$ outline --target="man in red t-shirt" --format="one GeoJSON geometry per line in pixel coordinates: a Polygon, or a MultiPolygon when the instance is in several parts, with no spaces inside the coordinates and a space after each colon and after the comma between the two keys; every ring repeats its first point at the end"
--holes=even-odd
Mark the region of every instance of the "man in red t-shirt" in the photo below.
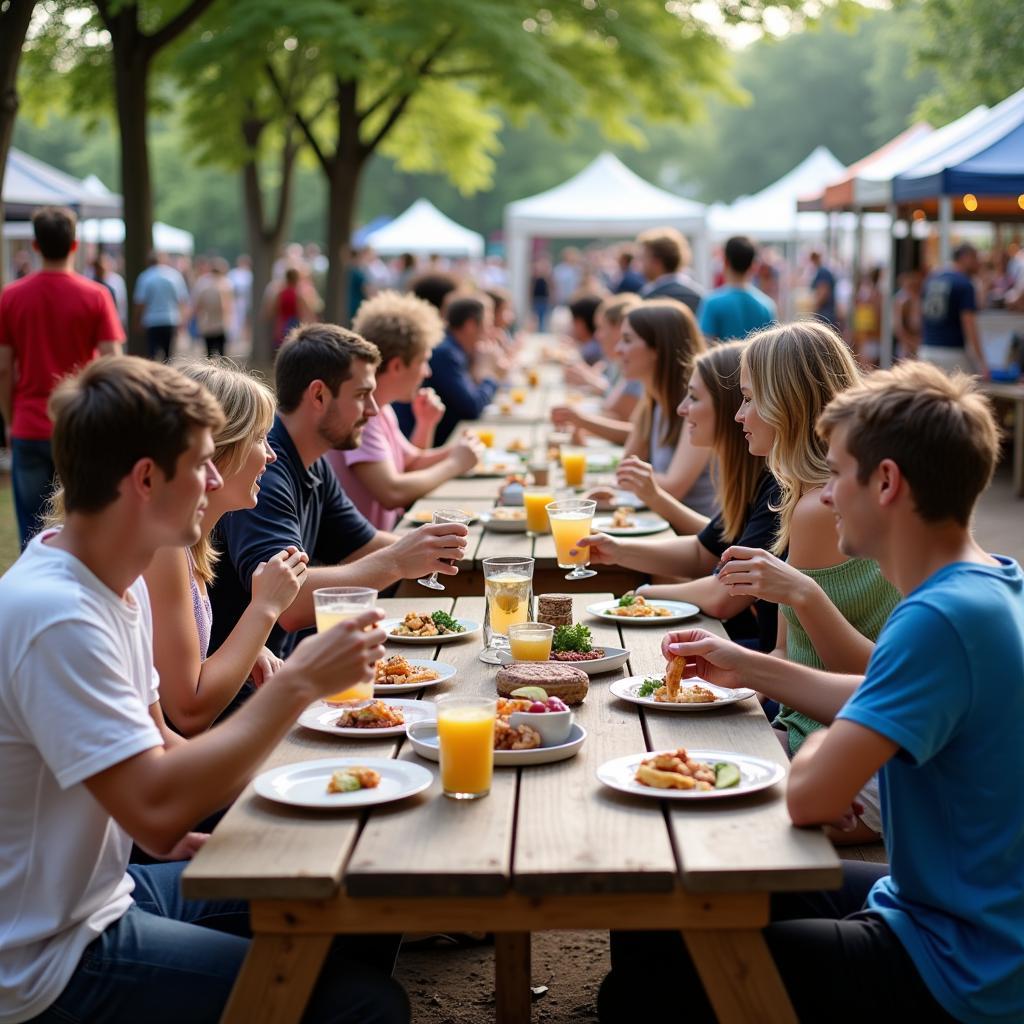
{"type": "Polygon", "coordinates": [[[56,381],[100,355],[119,355],[124,334],[108,289],[74,272],[76,217],[69,209],[48,207],[39,209],[33,217],[34,247],[42,256],[43,269],[8,285],[0,295],[0,412],[10,427],[14,500],[22,547],[40,527],[43,509],[53,487],[54,469],[50,446],[52,426],[46,407],[56,381]]]}

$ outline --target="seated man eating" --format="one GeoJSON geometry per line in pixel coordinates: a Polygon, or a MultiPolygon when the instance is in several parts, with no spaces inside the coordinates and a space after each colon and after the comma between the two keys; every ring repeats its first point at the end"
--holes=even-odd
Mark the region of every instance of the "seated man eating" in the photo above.
{"type": "MultiPolygon", "coordinates": [[[[178,884],[185,861],[207,837],[189,831],[196,822],[234,799],[306,706],[340,686],[371,680],[384,636],[373,610],[308,640],[233,719],[189,741],[173,733],[163,721],[153,660],[151,607],[142,574],[159,548],[192,546],[199,538],[208,493],[219,487],[212,434],[222,423],[222,411],[205,388],[164,364],[127,357],[96,362],[57,386],[50,403],[55,464],[64,490],[65,526],[39,534],[0,581],[0,822],[0,1022],[213,1022],[219,1018],[248,949],[248,912],[245,903],[184,901],[178,884]],[[128,866],[132,839],[153,854],[177,862],[128,866]]],[[[305,1020],[357,1023],[409,1021],[406,996],[389,977],[399,946],[395,937],[336,943],[315,988],[305,1020]]]]}
{"type": "MultiPolygon", "coordinates": [[[[800,1021],[898,1020],[1016,1022],[1024,1019],[1024,779],[1024,575],[1016,561],[987,554],[972,538],[970,524],[974,504],[992,476],[1000,439],[990,408],[965,375],[947,376],[925,363],[905,363],[893,371],[878,372],[832,400],[820,418],[831,476],[820,499],[834,511],[843,554],[877,559],[883,574],[904,595],[880,634],[864,677],[833,674],[758,654],[697,629],[672,633],[662,642],[666,657],[686,658],[686,673],[725,686],[751,686],[782,702],[801,703],[826,727],[810,735],[792,761],[786,800],[794,825],[805,826],[851,821],[856,795],[873,774],[879,772],[882,815],[891,864],[847,862],[840,892],[776,895],[765,937],[800,1021]]],[[[685,1007],[688,1021],[715,1019],[679,935],[613,934],[612,971],[601,988],[601,1021],[635,1020],[637,1012],[685,1007]]]]}

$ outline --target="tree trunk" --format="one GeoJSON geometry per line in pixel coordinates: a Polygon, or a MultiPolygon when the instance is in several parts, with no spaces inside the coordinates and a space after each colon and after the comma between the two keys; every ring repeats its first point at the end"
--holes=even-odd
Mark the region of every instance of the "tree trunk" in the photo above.
{"type": "Polygon", "coordinates": [[[351,250],[351,241],[359,183],[362,168],[337,154],[332,162],[332,172],[329,178],[327,252],[329,263],[327,274],[324,319],[329,322],[345,325],[349,323],[348,285],[351,250]]]}
{"type": "Polygon", "coordinates": [[[2,197],[6,165],[19,105],[17,89],[17,71],[22,48],[29,26],[36,0],[11,0],[7,9],[0,14],[0,288],[4,281],[3,236],[4,211],[2,197]]]}

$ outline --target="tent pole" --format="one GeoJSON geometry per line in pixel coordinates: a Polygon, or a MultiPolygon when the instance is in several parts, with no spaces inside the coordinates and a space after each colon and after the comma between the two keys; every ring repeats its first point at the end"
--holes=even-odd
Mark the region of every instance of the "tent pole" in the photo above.
{"type": "Polygon", "coordinates": [[[952,197],[948,195],[940,195],[939,200],[939,257],[940,265],[947,266],[951,261],[952,197]]]}
{"type": "Polygon", "coordinates": [[[881,284],[882,302],[881,314],[880,365],[884,368],[892,367],[894,359],[893,331],[894,327],[893,304],[895,287],[895,260],[894,229],[897,213],[896,204],[889,204],[886,211],[889,217],[889,224],[887,232],[887,255],[882,264],[881,284]]]}

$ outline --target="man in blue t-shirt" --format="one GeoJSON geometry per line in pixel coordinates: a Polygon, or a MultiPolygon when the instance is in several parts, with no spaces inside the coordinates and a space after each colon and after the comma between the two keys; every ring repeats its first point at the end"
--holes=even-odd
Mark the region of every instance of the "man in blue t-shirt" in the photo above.
{"type": "MultiPolygon", "coordinates": [[[[835,514],[840,550],[848,556],[873,558],[904,596],[881,633],[864,677],[831,674],[755,653],[698,629],[668,634],[662,645],[667,657],[685,657],[688,673],[725,686],[749,685],[830,725],[809,738],[792,762],[786,799],[794,825],[809,826],[850,821],[858,792],[877,771],[890,866],[848,861],[840,892],[776,896],[764,936],[800,1020],[961,1020],[1007,1024],[1024,1020],[1024,748],[1024,575],[1016,562],[987,554],[974,540],[969,527],[975,502],[990,480],[999,450],[999,432],[989,406],[966,375],[948,376],[926,363],[909,362],[871,377],[833,400],[819,420],[831,476],[820,498],[835,514]]],[[[669,1000],[700,1021],[711,1010],[679,943],[653,960],[641,951],[646,979],[662,977],[660,957],[674,962],[664,992],[651,992],[651,1003],[669,1000]]],[[[602,1021],[619,1020],[641,1008],[629,996],[643,938],[613,937],[612,970],[601,992],[602,1021]]]]}
{"type": "Polygon", "coordinates": [[[959,369],[987,376],[988,371],[980,343],[976,318],[977,302],[972,276],[978,272],[979,262],[976,248],[964,243],[954,251],[952,265],[929,275],[924,284],[921,301],[922,323],[922,342],[918,357],[948,370],[959,369]]]}
{"type": "Polygon", "coordinates": [[[724,249],[724,268],[725,284],[714,290],[702,300],[698,313],[701,330],[709,340],[724,341],[744,339],[750,332],[768,326],[777,318],[775,303],[751,283],[752,270],[757,251],[752,240],[742,235],[727,239],[724,249]]]}
{"type": "Polygon", "coordinates": [[[260,480],[256,506],[226,514],[217,525],[214,538],[221,553],[214,582],[209,591],[213,612],[210,647],[211,654],[231,632],[251,600],[251,579],[256,569],[284,547],[293,546],[309,553],[310,563],[300,592],[272,630],[267,645],[276,655],[284,657],[294,646],[297,632],[314,626],[313,590],[326,587],[361,586],[380,590],[403,578],[416,578],[431,572],[452,575],[459,570],[444,558],[458,561],[464,554],[468,530],[460,524],[429,525],[399,536],[375,529],[348,499],[324,456],[329,451],[356,448],[363,425],[378,411],[373,398],[378,348],[352,332],[331,324],[316,323],[295,330],[277,353],[274,372],[279,411],[268,439],[276,457],[260,480]]]}
{"type": "Polygon", "coordinates": [[[187,316],[188,302],[188,288],[181,273],[169,265],[166,254],[152,253],[147,269],[141,273],[136,281],[133,298],[135,310],[135,325],[145,329],[148,354],[151,359],[167,359],[172,352],[175,332],[187,316]]]}

